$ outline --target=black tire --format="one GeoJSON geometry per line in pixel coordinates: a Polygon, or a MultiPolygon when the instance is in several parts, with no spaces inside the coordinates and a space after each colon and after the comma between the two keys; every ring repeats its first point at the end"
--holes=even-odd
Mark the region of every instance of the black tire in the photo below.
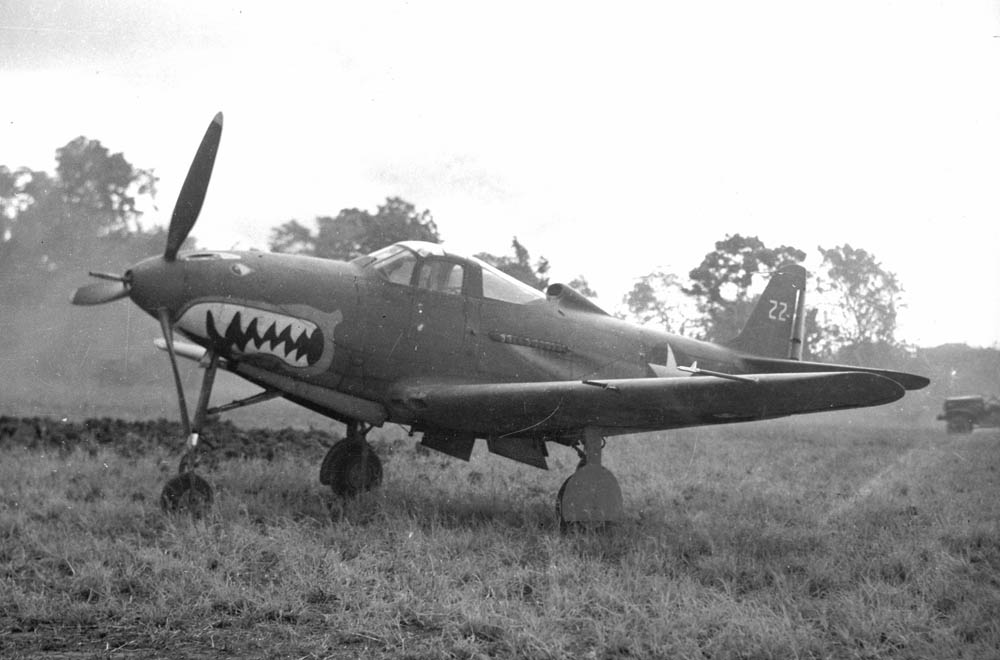
{"type": "Polygon", "coordinates": [[[340,460],[339,455],[343,450],[347,444],[347,440],[340,440],[331,447],[326,454],[321,464],[319,478],[320,483],[328,486],[332,484],[333,474],[333,466],[340,460]]]}
{"type": "Polygon", "coordinates": [[[560,523],[561,529],[565,524],[562,515],[562,506],[564,494],[570,478],[565,479],[557,493],[555,504],[555,512],[560,523]]]}
{"type": "Polygon", "coordinates": [[[334,494],[343,497],[351,497],[380,486],[382,478],[382,468],[380,460],[372,448],[365,442],[341,440],[328,451],[321,465],[320,472],[320,483],[330,486],[334,494]]]}
{"type": "Polygon", "coordinates": [[[160,503],[164,513],[189,513],[199,518],[211,508],[214,497],[213,490],[206,480],[191,471],[180,474],[168,480],[161,492],[160,503]]]}
{"type": "MultiPolygon", "coordinates": [[[[563,519],[562,512],[563,498],[569,481],[571,477],[565,479],[557,493],[555,504],[555,512],[560,525],[560,531],[565,534],[574,526],[570,523],[568,523],[563,519]]],[[[576,470],[580,469],[586,465],[586,457],[581,454],[576,470]]]]}
{"type": "MultiPolygon", "coordinates": [[[[566,478],[562,484],[556,496],[555,509],[556,514],[559,525],[559,530],[562,535],[567,535],[575,531],[578,532],[585,528],[584,523],[576,522],[569,522],[564,519],[562,514],[563,506],[563,498],[570,478],[566,478]]],[[[581,460],[581,465],[584,463],[581,460]]]]}
{"type": "MultiPolygon", "coordinates": [[[[609,522],[591,522],[567,521],[563,519],[562,512],[563,498],[570,478],[566,478],[561,486],[557,494],[555,504],[555,511],[559,524],[560,534],[565,535],[587,531],[603,531],[615,528],[615,523],[609,522]]],[[[581,460],[580,467],[586,464],[584,460],[581,460]]]]}

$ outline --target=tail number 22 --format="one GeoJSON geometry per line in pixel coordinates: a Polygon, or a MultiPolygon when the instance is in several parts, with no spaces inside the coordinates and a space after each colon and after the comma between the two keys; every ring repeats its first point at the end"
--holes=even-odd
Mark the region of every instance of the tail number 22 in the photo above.
{"type": "Polygon", "coordinates": [[[775,300],[769,300],[770,306],[768,313],[768,318],[781,322],[784,322],[788,320],[788,303],[775,300]]]}

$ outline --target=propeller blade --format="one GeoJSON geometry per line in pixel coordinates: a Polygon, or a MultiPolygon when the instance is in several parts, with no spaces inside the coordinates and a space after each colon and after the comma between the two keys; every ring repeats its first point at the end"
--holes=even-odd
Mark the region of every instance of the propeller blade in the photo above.
{"type": "Polygon", "coordinates": [[[126,276],[117,274],[100,272],[90,271],[89,275],[96,278],[101,279],[127,283],[129,281],[126,276]]]}
{"type": "Polygon", "coordinates": [[[72,299],[72,304],[85,306],[102,304],[123,298],[128,296],[129,292],[127,284],[122,281],[107,280],[83,286],[77,289],[72,299]]]}
{"type": "Polygon", "coordinates": [[[176,357],[173,344],[172,329],[169,317],[169,311],[165,308],[160,308],[158,315],[163,336],[166,342],[166,346],[171,365],[178,397],[182,425],[184,429],[185,437],[190,436],[191,432],[191,425],[176,357]]]}
{"type": "Polygon", "coordinates": [[[169,225],[166,249],[164,255],[165,261],[174,261],[178,251],[193,227],[201,210],[205,198],[221,136],[223,121],[223,116],[220,111],[210,124],[197,151],[176,202],[169,225]]]}

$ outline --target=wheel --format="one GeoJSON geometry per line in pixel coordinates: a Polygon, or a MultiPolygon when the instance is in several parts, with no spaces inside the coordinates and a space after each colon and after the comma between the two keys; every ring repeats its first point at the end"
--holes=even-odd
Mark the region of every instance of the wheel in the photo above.
{"type": "Polygon", "coordinates": [[[351,497],[380,485],[382,477],[382,465],[377,455],[366,441],[341,440],[332,447],[324,458],[320,470],[320,482],[325,485],[329,485],[335,494],[342,497],[351,497]]]}
{"type": "Polygon", "coordinates": [[[964,434],[971,433],[973,429],[972,419],[966,415],[955,415],[947,418],[947,431],[951,434],[964,434]]]}
{"type": "Polygon", "coordinates": [[[209,510],[213,501],[213,490],[207,481],[193,472],[184,472],[168,480],[161,493],[160,504],[165,513],[178,513],[187,512],[199,517],[209,510]]]}
{"type": "Polygon", "coordinates": [[[555,504],[555,512],[560,525],[560,531],[565,534],[569,531],[570,527],[569,523],[563,519],[562,511],[563,509],[563,498],[570,478],[567,478],[562,484],[557,494],[555,504]]]}
{"type": "Polygon", "coordinates": [[[339,455],[347,444],[345,440],[340,440],[331,447],[326,454],[321,464],[319,478],[320,483],[328,486],[332,484],[333,474],[333,467],[339,460],[339,455]]]}
{"type": "Polygon", "coordinates": [[[599,531],[611,529],[624,519],[624,514],[621,490],[616,478],[608,469],[598,465],[584,465],[563,483],[556,497],[556,513],[559,520],[561,532],[566,533],[573,530],[599,531]]]}

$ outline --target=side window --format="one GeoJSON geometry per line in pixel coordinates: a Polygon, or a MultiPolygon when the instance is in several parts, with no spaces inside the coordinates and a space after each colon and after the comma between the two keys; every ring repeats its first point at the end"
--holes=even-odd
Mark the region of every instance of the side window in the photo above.
{"type": "Polygon", "coordinates": [[[401,251],[383,260],[375,266],[376,271],[389,281],[397,284],[410,285],[416,260],[416,256],[408,251],[401,251]]]}
{"type": "Polygon", "coordinates": [[[483,296],[489,298],[507,302],[520,304],[542,299],[545,297],[543,293],[485,264],[482,271],[483,296]]]}
{"type": "Polygon", "coordinates": [[[441,260],[432,259],[425,261],[419,272],[417,280],[417,286],[424,289],[446,293],[455,294],[461,294],[464,275],[464,269],[461,264],[441,260]]]}

